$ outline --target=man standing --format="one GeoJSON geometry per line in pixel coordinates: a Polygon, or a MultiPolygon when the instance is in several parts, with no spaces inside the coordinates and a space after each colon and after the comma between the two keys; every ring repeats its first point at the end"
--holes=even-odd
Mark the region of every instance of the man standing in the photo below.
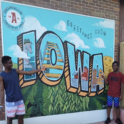
{"type": "Polygon", "coordinates": [[[4,95],[4,90],[5,88],[6,96],[6,108],[7,112],[6,110],[7,116],[7,124],[12,124],[12,118],[14,118],[16,113],[17,116],[18,114],[18,122],[19,124],[23,124],[23,116],[25,113],[25,108],[23,100],[23,98],[19,84],[18,74],[21,75],[31,75],[38,72],[43,71],[47,70],[45,69],[47,68],[43,67],[40,69],[29,71],[23,71],[16,69],[12,69],[13,64],[12,63],[11,57],[7,56],[3,56],[2,59],[2,63],[5,69],[2,73],[1,71],[0,78],[0,112],[3,113],[5,113],[2,111],[4,95]]]}
{"type": "Polygon", "coordinates": [[[107,81],[104,76],[103,74],[103,76],[104,80],[107,85],[109,85],[109,87],[107,95],[107,118],[105,122],[105,124],[109,124],[111,122],[110,118],[110,114],[112,105],[113,100],[114,102],[114,107],[116,108],[116,112],[117,118],[115,122],[119,124],[123,124],[122,123],[120,119],[120,114],[119,101],[122,100],[123,96],[123,90],[124,76],[121,72],[120,73],[118,69],[119,67],[119,63],[116,61],[115,60],[112,64],[113,72],[109,73],[107,79],[107,81]]]}

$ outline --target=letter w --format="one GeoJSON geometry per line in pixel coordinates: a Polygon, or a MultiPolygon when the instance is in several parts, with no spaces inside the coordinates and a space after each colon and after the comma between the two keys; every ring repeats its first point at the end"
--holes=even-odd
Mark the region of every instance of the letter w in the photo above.
{"type": "Polygon", "coordinates": [[[67,89],[70,92],[76,93],[78,89],[78,94],[82,96],[86,96],[88,92],[89,88],[88,89],[89,85],[88,83],[89,81],[89,66],[90,54],[86,52],[82,52],[78,50],[75,53],[75,46],[73,44],[69,43],[66,41],[65,43],[64,41],[65,57],[65,77],[67,89]]]}

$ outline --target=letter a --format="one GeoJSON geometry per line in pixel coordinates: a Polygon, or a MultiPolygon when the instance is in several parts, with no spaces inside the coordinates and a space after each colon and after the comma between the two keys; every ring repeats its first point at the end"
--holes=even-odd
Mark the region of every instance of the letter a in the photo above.
{"type": "Polygon", "coordinates": [[[15,23],[17,23],[16,19],[16,15],[13,11],[11,14],[12,14],[12,24],[15,20],[15,23]]]}

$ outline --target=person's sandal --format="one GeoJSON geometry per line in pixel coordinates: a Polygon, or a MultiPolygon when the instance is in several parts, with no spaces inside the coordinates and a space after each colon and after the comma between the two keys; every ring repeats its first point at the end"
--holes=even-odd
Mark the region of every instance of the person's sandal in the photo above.
{"type": "Polygon", "coordinates": [[[122,124],[121,120],[119,118],[115,120],[115,123],[120,124],[122,124]]]}
{"type": "Polygon", "coordinates": [[[105,122],[105,124],[109,124],[111,121],[109,117],[108,117],[105,122]]]}

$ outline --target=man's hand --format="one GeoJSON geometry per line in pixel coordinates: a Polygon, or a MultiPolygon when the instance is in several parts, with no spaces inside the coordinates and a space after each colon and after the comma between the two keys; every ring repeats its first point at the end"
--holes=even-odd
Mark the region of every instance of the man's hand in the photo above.
{"type": "Polygon", "coordinates": [[[3,107],[0,107],[0,114],[5,114],[4,109],[3,111],[3,107]]]}
{"type": "Polygon", "coordinates": [[[38,70],[40,71],[44,71],[42,72],[46,71],[47,68],[44,66],[40,69],[38,70]]]}
{"type": "Polygon", "coordinates": [[[109,83],[106,79],[104,74],[103,71],[101,76],[104,80],[104,81],[108,86],[109,84],[109,83]]]}
{"type": "Polygon", "coordinates": [[[102,74],[102,78],[105,79],[105,76],[103,72],[102,74]]]}
{"type": "Polygon", "coordinates": [[[123,99],[122,94],[119,98],[120,101],[123,99]]]}

